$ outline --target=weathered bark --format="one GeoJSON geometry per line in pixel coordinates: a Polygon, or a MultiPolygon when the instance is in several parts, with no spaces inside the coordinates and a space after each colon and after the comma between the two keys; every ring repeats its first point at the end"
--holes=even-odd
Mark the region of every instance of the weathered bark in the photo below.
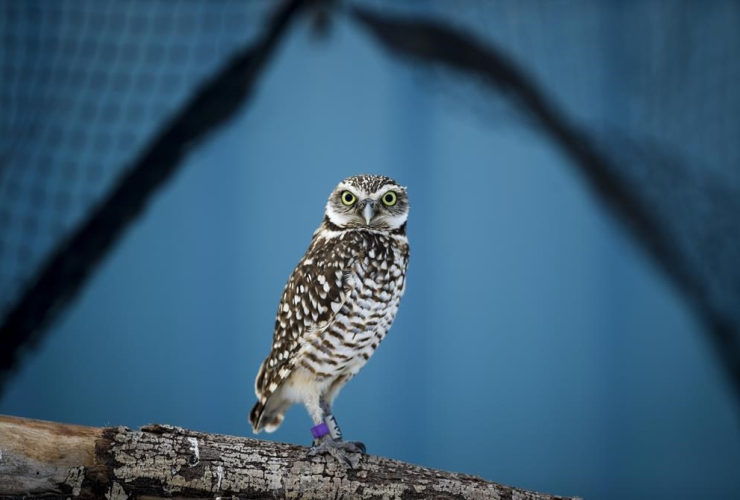
{"type": "Polygon", "coordinates": [[[358,469],[348,469],[338,464],[330,457],[308,457],[305,447],[239,437],[195,432],[167,425],[149,425],[136,432],[124,427],[95,428],[0,416],[0,498],[106,498],[110,500],[166,498],[233,498],[252,499],[275,498],[331,499],[410,498],[478,499],[490,498],[545,499],[563,498],[504,486],[471,476],[430,469],[374,456],[365,456],[358,469]]]}

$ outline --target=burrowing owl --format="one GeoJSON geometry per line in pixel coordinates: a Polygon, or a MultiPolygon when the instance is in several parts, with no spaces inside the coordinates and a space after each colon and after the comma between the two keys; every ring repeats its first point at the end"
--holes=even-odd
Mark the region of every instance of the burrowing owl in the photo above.
{"type": "Polygon", "coordinates": [[[279,427],[288,408],[294,403],[304,403],[315,425],[311,430],[315,439],[312,453],[328,453],[354,467],[365,449],[362,443],[342,441],[341,432],[331,412],[331,404],[341,389],[364,365],[386,335],[394,319],[405,288],[405,276],[409,255],[406,227],[409,208],[407,190],[388,177],[372,175],[359,175],[342,180],[330,195],[321,225],[314,233],[311,244],[287,282],[278,309],[271,352],[262,364],[256,377],[255,390],[258,400],[249,416],[255,433],[265,430],[270,433],[279,427]]]}

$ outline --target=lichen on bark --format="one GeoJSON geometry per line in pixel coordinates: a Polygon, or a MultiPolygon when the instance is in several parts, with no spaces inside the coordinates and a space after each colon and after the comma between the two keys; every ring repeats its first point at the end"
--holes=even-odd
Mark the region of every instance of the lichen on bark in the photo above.
{"type": "Polygon", "coordinates": [[[309,457],[306,447],[225,435],[201,433],[167,425],[150,425],[136,431],[123,427],[95,429],[0,416],[0,449],[4,450],[0,464],[0,498],[65,498],[123,500],[164,498],[315,499],[491,499],[553,500],[563,498],[509,487],[471,476],[427,468],[370,455],[364,456],[358,468],[349,469],[329,456],[309,457]],[[39,482],[39,472],[45,479],[39,482]]]}

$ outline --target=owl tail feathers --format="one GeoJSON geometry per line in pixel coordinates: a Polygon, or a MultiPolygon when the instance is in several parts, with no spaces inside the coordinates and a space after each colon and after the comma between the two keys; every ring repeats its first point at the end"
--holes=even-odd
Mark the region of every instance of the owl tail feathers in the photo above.
{"type": "Polygon", "coordinates": [[[285,408],[280,411],[265,411],[265,406],[258,401],[250,412],[249,419],[255,434],[256,434],[264,430],[269,433],[271,433],[278,429],[285,417],[285,408]]]}

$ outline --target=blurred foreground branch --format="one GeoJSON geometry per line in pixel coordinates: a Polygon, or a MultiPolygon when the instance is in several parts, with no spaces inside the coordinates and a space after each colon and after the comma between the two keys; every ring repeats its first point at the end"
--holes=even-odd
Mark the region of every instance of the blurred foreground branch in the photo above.
{"type": "Polygon", "coordinates": [[[0,416],[0,498],[39,498],[44,497],[129,499],[170,497],[187,498],[342,498],[368,499],[372,498],[517,499],[558,499],[563,498],[509,487],[486,481],[476,477],[430,469],[374,456],[365,456],[358,469],[348,469],[325,457],[308,457],[305,447],[231,436],[201,433],[164,425],[149,425],[136,432],[124,427],[95,428],[0,416]]]}

